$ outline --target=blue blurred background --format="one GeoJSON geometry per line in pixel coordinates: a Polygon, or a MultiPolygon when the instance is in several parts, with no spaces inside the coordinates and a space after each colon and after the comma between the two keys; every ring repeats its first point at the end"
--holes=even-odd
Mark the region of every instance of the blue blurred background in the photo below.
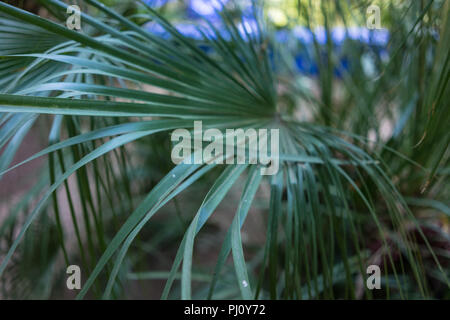
{"type": "MultiPolygon", "coordinates": [[[[281,47],[288,50],[292,57],[291,62],[298,71],[303,74],[313,76],[318,74],[318,59],[326,60],[329,50],[321,49],[327,46],[332,46],[334,71],[335,77],[342,77],[343,71],[350,72],[354,71],[351,56],[357,52],[364,59],[356,63],[362,63],[367,73],[376,73],[377,63],[389,60],[389,47],[390,33],[387,28],[374,29],[370,30],[365,25],[366,18],[363,10],[354,9],[355,17],[348,17],[346,25],[341,21],[325,28],[321,13],[321,1],[273,0],[266,0],[264,4],[264,15],[269,24],[274,36],[274,42],[281,47]],[[310,12],[317,13],[307,20],[302,16],[298,6],[302,1],[305,6],[313,4],[314,8],[310,12]]],[[[198,31],[198,27],[208,30],[208,25],[205,20],[211,22],[217,29],[222,30],[220,12],[224,6],[231,7],[237,7],[244,20],[236,22],[241,33],[245,39],[244,25],[250,31],[256,32],[255,23],[251,0],[144,0],[148,5],[172,17],[176,17],[176,27],[184,35],[198,41],[202,40],[202,34],[198,31]]],[[[169,37],[161,26],[155,23],[148,23],[145,28],[162,37],[169,37]]],[[[222,35],[226,38],[226,34],[222,35]]]]}

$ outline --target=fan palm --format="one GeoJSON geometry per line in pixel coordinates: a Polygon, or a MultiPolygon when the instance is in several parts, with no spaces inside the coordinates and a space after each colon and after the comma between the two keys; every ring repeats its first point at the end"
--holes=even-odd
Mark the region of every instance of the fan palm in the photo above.
{"type": "MultiPolygon", "coordinates": [[[[7,245],[0,266],[0,275],[7,278],[21,262],[14,258],[29,252],[43,252],[46,263],[62,255],[67,266],[76,258],[90,274],[77,297],[82,299],[89,292],[107,298],[120,296],[123,289],[127,254],[140,233],[150,226],[156,214],[200,183],[209,185],[201,204],[185,229],[170,271],[165,273],[166,283],[161,298],[169,298],[175,279],[181,278],[180,298],[192,299],[194,244],[199,233],[231,190],[241,186],[241,195],[206,290],[197,290],[196,297],[215,298],[221,287],[220,280],[231,254],[237,281],[233,284],[243,298],[299,299],[310,298],[370,298],[375,295],[364,286],[369,264],[381,265],[384,273],[383,297],[432,297],[428,280],[430,272],[448,289],[449,284],[440,256],[413,215],[406,200],[417,201],[413,195],[429,177],[428,189],[446,183],[434,177],[448,158],[448,134],[445,130],[445,94],[448,90],[448,19],[445,13],[441,24],[444,30],[434,55],[435,63],[431,89],[413,98],[417,118],[406,120],[415,136],[404,145],[395,135],[380,148],[375,147],[365,138],[372,127],[379,137],[379,120],[375,115],[380,102],[397,103],[386,91],[400,74],[396,63],[403,60],[402,51],[416,34],[418,25],[424,30],[423,16],[448,5],[431,1],[416,10],[412,3],[413,21],[400,30],[388,64],[382,64],[382,73],[373,80],[358,71],[344,73],[342,81],[349,93],[341,106],[333,106],[334,66],[338,65],[329,36],[323,49],[315,37],[312,44],[318,60],[318,97],[299,84],[294,70],[289,67],[290,53],[278,45],[259,5],[254,2],[251,14],[229,4],[219,13],[220,22],[206,21],[197,27],[200,40],[189,39],[157,11],[140,2],[138,14],[127,17],[94,0],[84,0],[81,15],[82,31],[71,30],[55,20],[64,20],[68,4],[55,0],[41,1],[56,19],[46,19],[0,2],[1,74],[0,115],[0,171],[4,174],[39,157],[48,156],[48,165],[39,183],[5,219],[0,234],[7,245]],[[129,155],[160,146],[164,153],[165,136],[159,134],[179,128],[192,129],[195,120],[210,128],[275,128],[280,130],[280,169],[275,176],[263,177],[257,164],[218,165],[181,163],[175,166],[159,163],[157,172],[146,162],[137,165],[129,155]],[[268,185],[270,191],[265,242],[246,262],[241,231],[258,191],[268,185]],[[51,122],[47,147],[24,161],[11,166],[14,154],[35,123],[46,116],[51,122]],[[390,170],[399,175],[406,169],[417,176],[405,199],[392,180],[390,170]],[[56,238],[33,244],[33,239],[43,236],[35,226],[41,226],[56,238]],[[166,34],[165,39],[147,30],[147,23],[161,26],[166,34]],[[419,141],[421,149],[406,157],[399,153],[419,141]],[[70,247],[65,220],[74,231],[76,251],[70,247]],[[140,180],[152,189],[141,197],[135,184],[140,180]],[[301,103],[300,109],[285,107],[288,97],[301,103]],[[313,120],[301,120],[297,114],[310,111],[313,120]],[[426,172],[416,161],[435,169],[426,172]],[[149,171],[143,180],[140,174],[138,168],[149,171]],[[65,189],[65,201],[55,191],[65,189]],[[424,126],[427,110],[433,110],[424,126]],[[73,174],[77,185],[68,183],[73,174]],[[32,211],[24,213],[31,202],[32,211]],[[75,193],[80,196],[78,209],[75,193]],[[49,247],[57,241],[59,248],[49,247]]],[[[322,0],[321,8],[327,32],[332,19],[345,18],[344,11],[365,9],[340,0],[333,6],[322,0]]],[[[312,26],[311,5],[298,3],[300,15],[312,26]]],[[[53,269],[45,265],[38,271],[49,280],[53,269]]],[[[424,58],[425,46],[418,46],[418,59],[424,58]]],[[[402,105],[411,97],[395,95],[402,105]]],[[[419,78],[416,85],[423,86],[425,79],[419,78]]],[[[398,85],[408,87],[412,79],[398,85]]],[[[166,228],[175,228],[170,220],[166,228]]]]}

